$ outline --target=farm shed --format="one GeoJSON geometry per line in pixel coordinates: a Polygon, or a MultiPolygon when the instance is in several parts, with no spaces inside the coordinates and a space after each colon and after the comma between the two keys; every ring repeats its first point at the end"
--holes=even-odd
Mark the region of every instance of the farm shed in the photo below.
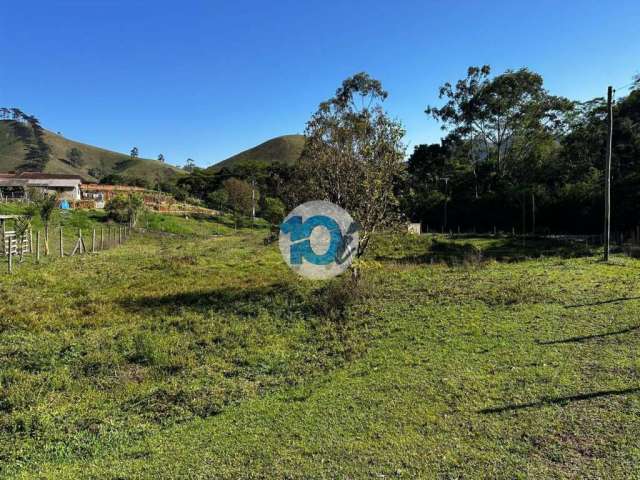
{"type": "Polygon", "coordinates": [[[81,200],[80,186],[82,182],[82,177],[76,175],[56,174],[52,174],[37,172],[23,172],[21,173],[0,173],[0,199],[27,199],[29,189],[38,189],[46,193],[51,193],[59,195],[59,198],[71,201],[81,200]]]}

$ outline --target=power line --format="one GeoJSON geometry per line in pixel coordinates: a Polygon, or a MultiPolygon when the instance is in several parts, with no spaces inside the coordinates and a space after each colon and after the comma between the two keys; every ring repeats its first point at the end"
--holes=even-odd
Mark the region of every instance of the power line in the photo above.
{"type": "Polygon", "coordinates": [[[631,86],[637,82],[635,81],[633,81],[619,87],[614,87],[614,91],[626,88],[631,86]]]}

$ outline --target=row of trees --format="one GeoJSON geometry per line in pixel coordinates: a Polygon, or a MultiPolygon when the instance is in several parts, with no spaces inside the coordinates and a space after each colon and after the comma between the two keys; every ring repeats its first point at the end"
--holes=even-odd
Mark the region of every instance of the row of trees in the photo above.
{"type": "MultiPolygon", "coordinates": [[[[446,83],[440,88],[441,105],[427,107],[425,113],[442,124],[445,135],[440,143],[416,146],[406,162],[403,126],[382,108],[388,95],[379,82],[363,72],[346,79],[333,97],[322,103],[307,124],[305,148],[296,165],[249,162],[212,172],[191,166],[192,172],[167,188],[180,198],[193,199],[216,209],[230,210],[238,217],[258,214],[277,224],[285,211],[306,200],[327,199],[347,209],[361,226],[361,254],[374,232],[409,219],[445,229],[512,230],[523,232],[598,232],[602,223],[603,172],[607,131],[604,98],[580,102],[549,94],[540,75],[525,68],[496,75],[486,66],[469,68],[466,76],[454,84],[446,83]]],[[[620,231],[640,225],[640,100],[640,79],[636,79],[629,94],[620,98],[614,108],[613,187],[613,227],[620,231]]]]}
{"type": "MultiPolygon", "coordinates": [[[[427,107],[426,113],[442,123],[447,135],[439,144],[417,145],[408,161],[408,180],[403,202],[407,215],[437,228],[490,229],[494,227],[525,232],[569,232],[592,233],[601,230],[603,215],[603,178],[606,138],[606,105],[603,97],[584,102],[577,102],[551,95],[544,89],[542,76],[525,69],[510,71],[491,78],[489,66],[469,68],[467,77],[453,85],[446,83],[440,88],[440,97],[446,101],[440,107],[427,107]]],[[[640,221],[634,205],[638,205],[640,182],[640,83],[636,80],[630,93],[614,105],[613,194],[613,225],[619,232],[634,228],[640,221]]]]}
{"type": "MultiPolygon", "coordinates": [[[[405,162],[404,131],[400,122],[389,116],[381,106],[388,95],[380,83],[363,72],[347,79],[330,99],[322,103],[307,124],[305,148],[296,166],[250,162],[212,172],[194,168],[191,174],[177,181],[178,195],[196,198],[214,208],[228,208],[248,214],[249,191],[260,213],[270,200],[279,200],[287,210],[308,199],[327,199],[346,208],[361,225],[363,250],[373,232],[404,220],[419,221],[435,229],[502,230],[530,233],[559,232],[593,233],[600,231],[603,217],[603,177],[606,137],[606,104],[601,97],[583,103],[550,94],[545,88],[542,76],[525,68],[493,75],[489,66],[470,67],[465,77],[454,83],[446,83],[439,89],[440,105],[427,107],[424,113],[441,123],[445,135],[440,143],[417,145],[405,162]],[[232,178],[238,181],[245,199],[244,207],[237,208],[226,187],[232,178]]],[[[640,84],[638,77],[627,95],[620,98],[614,106],[613,189],[613,227],[619,231],[629,230],[640,223],[640,84]]]]}

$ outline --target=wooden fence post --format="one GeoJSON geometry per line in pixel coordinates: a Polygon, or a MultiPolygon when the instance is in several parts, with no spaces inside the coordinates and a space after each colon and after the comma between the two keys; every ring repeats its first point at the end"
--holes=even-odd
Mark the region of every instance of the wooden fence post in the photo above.
{"type": "Polygon", "coordinates": [[[30,254],[32,254],[34,253],[33,248],[33,241],[32,230],[30,227],[29,232],[29,250],[30,254]]]}
{"type": "Polygon", "coordinates": [[[92,253],[96,253],[96,232],[95,228],[93,228],[92,241],[92,253]]]}
{"type": "Polygon", "coordinates": [[[9,248],[8,257],[8,273],[11,274],[12,274],[12,249],[10,244],[9,248]]]}
{"type": "Polygon", "coordinates": [[[60,251],[60,257],[62,257],[64,256],[64,252],[63,233],[63,228],[64,227],[60,226],[60,235],[59,239],[60,251]]]}
{"type": "Polygon", "coordinates": [[[84,243],[84,240],[82,236],[82,231],[79,227],[78,232],[78,239],[74,248],[70,256],[74,256],[76,253],[81,254],[86,253],[86,247],[84,243]]]}
{"type": "Polygon", "coordinates": [[[36,235],[36,263],[39,263],[40,261],[40,232],[41,231],[37,230],[36,235]]]}
{"type": "Polygon", "coordinates": [[[100,249],[101,251],[104,250],[104,231],[103,227],[101,227],[100,232],[100,249]]]}

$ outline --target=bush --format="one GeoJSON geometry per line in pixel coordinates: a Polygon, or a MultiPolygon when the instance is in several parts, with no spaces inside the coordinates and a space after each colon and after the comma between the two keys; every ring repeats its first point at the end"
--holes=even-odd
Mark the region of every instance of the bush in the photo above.
{"type": "Polygon", "coordinates": [[[260,215],[272,225],[277,225],[283,220],[285,213],[285,205],[279,199],[270,197],[266,197],[264,200],[264,204],[260,215]]]}
{"type": "Polygon", "coordinates": [[[324,286],[315,292],[312,301],[312,306],[314,313],[331,321],[342,323],[346,320],[349,307],[355,304],[365,295],[367,288],[365,283],[362,279],[355,281],[346,274],[345,275],[330,281],[324,286]]]}
{"type": "Polygon", "coordinates": [[[112,198],[105,207],[105,209],[109,218],[119,223],[128,223],[134,227],[140,214],[144,208],[144,202],[142,197],[137,194],[127,196],[120,194],[112,198]]]}

